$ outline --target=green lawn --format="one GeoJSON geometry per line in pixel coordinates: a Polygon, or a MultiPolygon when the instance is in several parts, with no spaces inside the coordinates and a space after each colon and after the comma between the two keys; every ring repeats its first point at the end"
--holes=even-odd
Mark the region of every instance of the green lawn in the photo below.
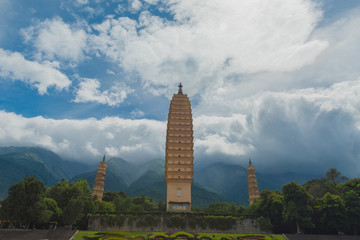
{"type": "MultiPolygon", "coordinates": [[[[160,240],[166,238],[176,239],[183,240],[187,238],[185,236],[191,237],[193,235],[189,233],[179,232],[173,233],[169,236],[163,232],[123,232],[89,231],[79,231],[72,240],[82,240],[86,239],[91,240],[122,240],[126,239],[137,240],[156,240],[156,239],[160,240]]],[[[261,240],[285,240],[282,235],[270,234],[236,234],[214,233],[198,233],[195,239],[210,240],[240,240],[244,239],[261,240]]]]}

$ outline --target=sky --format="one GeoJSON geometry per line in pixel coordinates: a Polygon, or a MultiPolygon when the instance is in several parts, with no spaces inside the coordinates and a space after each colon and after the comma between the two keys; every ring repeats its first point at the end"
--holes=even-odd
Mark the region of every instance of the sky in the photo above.
{"type": "Polygon", "coordinates": [[[108,157],[121,157],[129,161],[140,163],[159,158],[164,160],[167,116],[172,95],[177,92],[177,85],[181,82],[191,101],[194,127],[194,165],[202,166],[218,161],[246,166],[250,157],[258,171],[270,173],[293,172],[307,174],[325,173],[329,168],[335,167],[348,177],[360,177],[360,0],[225,0],[57,0],[0,0],[0,146],[34,146],[48,149],[69,160],[90,163],[99,162],[105,153],[108,157]]]}

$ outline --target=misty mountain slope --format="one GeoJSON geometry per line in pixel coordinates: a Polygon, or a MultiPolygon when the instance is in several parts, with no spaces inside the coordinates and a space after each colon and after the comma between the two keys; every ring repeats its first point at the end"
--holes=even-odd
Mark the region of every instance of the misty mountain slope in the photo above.
{"type": "Polygon", "coordinates": [[[43,162],[48,171],[52,173],[57,179],[64,179],[68,180],[74,176],[90,168],[92,166],[86,164],[73,161],[65,161],[59,156],[53,152],[42,148],[34,147],[0,147],[0,155],[4,155],[12,153],[13,154],[20,154],[18,155],[24,154],[31,153],[36,155],[39,161],[43,162]]]}
{"type": "Polygon", "coordinates": [[[139,171],[137,174],[141,176],[129,185],[126,191],[129,195],[133,197],[141,195],[149,196],[150,197],[157,201],[161,200],[164,201],[166,200],[166,186],[164,180],[164,175],[165,165],[164,160],[153,160],[146,163],[138,167],[139,171]]]}
{"type": "Polygon", "coordinates": [[[31,147],[0,147],[0,198],[5,198],[9,187],[18,182],[28,175],[33,176],[42,181],[47,186],[51,186],[58,182],[63,178],[68,180],[75,174],[88,169],[88,165],[76,162],[69,162],[62,160],[59,156],[52,152],[41,148],[31,147]]]}
{"type": "Polygon", "coordinates": [[[191,187],[192,197],[192,207],[199,207],[203,208],[208,206],[210,203],[217,202],[225,202],[229,201],[227,200],[222,196],[216,192],[198,183],[194,182],[191,187]]]}
{"type": "MultiPolygon", "coordinates": [[[[201,169],[196,169],[194,175],[195,181],[203,185],[208,187],[227,199],[236,203],[244,205],[248,205],[248,196],[247,173],[247,169],[239,165],[230,164],[222,163],[215,163],[201,169]]],[[[281,190],[281,185],[268,180],[262,177],[262,175],[257,173],[257,179],[260,191],[263,189],[274,190],[278,189],[281,190]]]]}
{"type": "MultiPolygon", "coordinates": [[[[136,173],[136,165],[130,163],[120,158],[110,158],[107,162],[107,169],[105,179],[105,191],[111,190],[118,191],[125,190],[128,186],[134,179],[136,176],[135,171],[136,173]]],[[[79,174],[72,178],[71,182],[79,179],[86,180],[92,190],[95,180],[98,166],[96,166],[93,170],[79,174]]]]}
{"type": "Polygon", "coordinates": [[[36,154],[30,153],[9,153],[11,154],[0,155],[0,198],[5,198],[7,194],[8,188],[12,185],[22,180],[28,175],[31,176],[36,176],[36,178],[44,182],[44,185],[51,186],[60,180],[58,176],[54,175],[52,171],[49,171],[49,168],[40,160],[36,154]]]}
{"type": "MultiPolygon", "coordinates": [[[[112,169],[107,169],[106,175],[105,178],[105,191],[113,190],[116,191],[121,191],[126,189],[128,185],[122,175],[119,175],[115,173],[112,169]]],[[[76,176],[69,181],[72,182],[78,180],[85,180],[87,181],[90,188],[91,189],[93,188],[95,181],[97,170],[93,170],[93,171],[83,173],[76,176]]]]}
{"type": "MultiPolygon", "coordinates": [[[[155,160],[148,163],[148,170],[139,178],[132,183],[128,188],[126,192],[133,197],[137,196],[142,195],[148,196],[152,198],[156,201],[160,200],[164,202],[166,201],[166,185],[164,181],[164,166],[165,164],[163,160],[155,160]]],[[[192,186],[192,207],[204,207],[208,205],[213,202],[221,202],[226,200],[217,193],[206,188],[195,182],[192,186]]]]}
{"type": "MultiPolygon", "coordinates": [[[[87,180],[90,188],[93,188],[94,182],[96,175],[98,164],[88,165],[82,163],[65,161],[53,152],[44,149],[31,147],[0,147],[0,198],[6,197],[8,189],[11,185],[22,180],[27,175],[34,175],[48,186],[51,186],[63,178],[72,181],[79,179],[87,180]]],[[[215,163],[205,167],[198,167],[194,169],[194,176],[195,182],[192,186],[192,203],[194,207],[199,206],[205,206],[212,202],[222,201],[235,202],[239,204],[248,205],[247,177],[247,169],[238,165],[223,163],[215,163]]],[[[107,171],[105,179],[105,191],[111,190],[118,191],[124,190],[131,196],[147,195],[157,201],[166,199],[166,186],[164,182],[164,169],[165,161],[160,159],[153,160],[140,164],[134,164],[123,159],[119,158],[110,158],[107,162],[107,171]]],[[[276,174],[263,174],[256,172],[260,190],[264,189],[273,190],[281,190],[282,185],[291,181],[296,181],[300,184],[315,177],[319,179],[319,176],[308,176],[306,173],[302,174],[286,173],[276,174]]]]}
{"type": "Polygon", "coordinates": [[[163,174],[165,170],[165,161],[161,159],[155,159],[139,165],[137,165],[137,173],[138,177],[142,176],[144,173],[150,170],[151,170],[159,174],[163,174]]]}
{"type": "Polygon", "coordinates": [[[294,181],[301,185],[312,179],[320,179],[320,178],[325,176],[325,173],[320,173],[317,175],[305,173],[301,174],[302,173],[286,172],[281,172],[283,173],[274,174],[262,173],[261,176],[262,178],[266,179],[266,180],[276,184],[276,185],[280,185],[280,189],[278,190],[281,190],[282,186],[283,185],[292,181],[294,181]]]}
{"type": "Polygon", "coordinates": [[[166,186],[164,180],[164,175],[156,171],[150,169],[146,172],[144,174],[131,184],[130,184],[126,190],[126,192],[129,196],[133,197],[143,195],[150,197],[156,201],[166,201],[166,186]]]}
{"type": "Polygon", "coordinates": [[[246,205],[248,197],[247,182],[247,170],[241,166],[222,163],[216,163],[201,169],[196,169],[194,175],[195,181],[203,185],[208,187],[228,199],[237,203],[246,205]]]}

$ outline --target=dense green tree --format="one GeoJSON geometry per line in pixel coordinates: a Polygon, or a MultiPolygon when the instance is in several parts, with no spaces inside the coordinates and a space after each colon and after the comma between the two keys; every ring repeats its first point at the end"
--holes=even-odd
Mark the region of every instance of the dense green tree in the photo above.
{"type": "Polygon", "coordinates": [[[340,170],[339,172],[336,168],[330,168],[326,173],[326,178],[328,181],[339,183],[342,181],[348,180],[348,178],[344,176],[341,176],[340,170]]]}
{"type": "Polygon", "coordinates": [[[313,179],[306,182],[303,186],[309,194],[310,194],[315,198],[322,198],[325,194],[329,192],[329,193],[338,195],[341,194],[341,186],[340,182],[341,182],[348,179],[342,175],[341,177],[341,173],[337,170],[338,169],[332,168],[326,172],[326,176],[320,179],[313,179]]]}
{"type": "Polygon", "coordinates": [[[325,184],[327,182],[320,179],[313,179],[308,181],[307,181],[303,186],[309,194],[310,194],[315,198],[321,198],[329,191],[327,190],[325,184]]]}
{"type": "Polygon", "coordinates": [[[142,205],[144,204],[146,200],[144,195],[141,195],[141,196],[133,198],[132,201],[132,203],[138,205],[142,205]]]}
{"type": "Polygon", "coordinates": [[[133,205],[132,200],[128,197],[123,199],[121,196],[117,196],[114,200],[114,203],[116,211],[123,212],[129,212],[133,205]]]}
{"type": "Polygon", "coordinates": [[[54,199],[50,198],[44,198],[44,201],[46,205],[47,209],[47,210],[51,211],[52,215],[51,215],[49,220],[52,221],[59,222],[61,220],[62,212],[61,208],[58,207],[57,203],[54,199]]]}
{"type": "Polygon", "coordinates": [[[237,213],[239,209],[238,208],[235,203],[217,202],[213,203],[210,203],[208,207],[204,210],[209,213],[224,214],[232,214],[237,213]]]}
{"type": "Polygon", "coordinates": [[[94,202],[95,202],[95,207],[96,211],[103,212],[114,212],[115,210],[115,206],[113,202],[100,201],[96,199],[94,202]]]}
{"type": "Polygon", "coordinates": [[[343,192],[347,192],[351,190],[355,191],[356,193],[360,195],[360,178],[356,178],[349,180],[344,183],[341,187],[343,191],[343,192]]]}
{"type": "Polygon", "coordinates": [[[280,193],[274,192],[268,190],[264,190],[260,192],[260,196],[255,203],[252,204],[251,208],[255,214],[259,217],[263,217],[269,220],[274,227],[275,231],[280,230],[277,228],[281,228],[283,220],[282,215],[284,207],[284,199],[282,195],[280,193]]]}
{"type": "Polygon", "coordinates": [[[60,208],[63,210],[67,205],[69,201],[72,197],[72,193],[70,190],[70,186],[68,182],[65,180],[63,178],[61,182],[54,185],[53,187],[49,188],[46,194],[48,198],[51,198],[55,200],[60,208]]]}
{"type": "Polygon", "coordinates": [[[106,192],[105,192],[103,196],[103,199],[102,200],[107,202],[111,202],[114,201],[115,197],[119,195],[119,193],[115,191],[111,190],[106,192]]]}
{"type": "Polygon", "coordinates": [[[357,234],[360,228],[360,195],[353,190],[348,190],[345,194],[344,198],[346,211],[347,220],[347,224],[354,234],[357,234]]]}
{"type": "Polygon", "coordinates": [[[157,211],[159,210],[158,206],[151,198],[147,197],[146,196],[144,203],[142,205],[145,211],[157,211]]]}
{"type": "Polygon", "coordinates": [[[72,225],[82,218],[83,216],[83,212],[84,204],[82,200],[80,199],[73,198],[69,200],[69,201],[63,212],[64,213],[63,218],[64,223],[70,225],[70,229],[72,229],[72,225]]]}
{"type": "Polygon", "coordinates": [[[163,203],[160,199],[158,205],[158,210],[162,212],[165,212],[166,210],[166,203],[165,202],[163,203]]]}
{"type": "Polygon", "coordinates": [[[283,194],[284,198],[284,205],[283,216],[284,220],[288,223],[296,223],[297,232],[300,232],[300,226],[307,228],[311,228],[314,226],[311,220],[312,209],[311,206],[312,196],[306,192],[305,188],[301,187],[295,182],[291,182],[284,185],[282,189],[283,194]]]}
{"type": "Polygon", "coordinates": [[[50,213],[47,210],[46,205],[43,200],[44,200],[46,188],[42,182],[36,179],[36,177],[32,177],[26,176],[22,181],[15,184],[10,187],[8,191],[8,195],[3,204],[5,209],[2,211],[2,215],[7,216],[10,220],[15,220],[21,225],[26,224],[27,229],[31,223],[42,222],[46,221],[47,217],[50,213]]]}
{"type": "Polygon", "coordinates": [[[95,212],[95,208],[94,201],[91,196],[91,191],[86,180],[79,180],[75,181],[70,184],[67,181],[63,180],[61,182],[48,189],[47,196],[55,200],[63,212],[63,221],[67,224],[72,224],[76,223],[79,219],[78,226],[82,228],[86,228],[86,216],[90,213],[95,212]],[[75,199],[77,202],[81,202],[81,208],[82,212],[76,216],[76,222],[69,221],[74,218],[70,218],[66,216],[66,211],[74,205],[75,199]],[[80,223],[80,218],[82,218],[82,226],[80,223]]]}
{"type": "Polygon", "coordinates": [[[28,208],[28,213],[30,220],[33,224],[34,229],[36,227],[34,226],[38,223],[45,223],[49,222],[50,218],[53,214],[50,210],[47,209],[46,201],[45,198],[43,198],[35,203],[33,206],[28,208]]]}
{"type": "Polygon", "coordinates": [[[214,202],[216,203],[210,203],[207,209],[205,210],[209,213],[231,213],[231,208],[230,204],[226,203],[218,202],[214,202]]]}
{"type": "Polygon", "coordinates": [[[343,229],[343,228],[346,224],[345,205],[344,201],[340,196],[331,194],[332,193],[326,193],[318,202],[322,225],[324,223],[326,231],[335,233],[343,229]]]}

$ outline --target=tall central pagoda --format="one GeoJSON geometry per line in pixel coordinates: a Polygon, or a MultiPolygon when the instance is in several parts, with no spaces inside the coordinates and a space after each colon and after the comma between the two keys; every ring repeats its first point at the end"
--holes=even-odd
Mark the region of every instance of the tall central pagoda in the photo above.
{"type": "Polygon", "coordinates": [[[165,182],[167,186],[167,211],[172,211],[191,212],[191,186],[193,182],[193,128],[191,106],[189,99],[186,94],[183,94],[181,82],[179,85],[178,93],[173,95],[170,105],[167,126],[166,146],[165,167],[165,182]]]}

